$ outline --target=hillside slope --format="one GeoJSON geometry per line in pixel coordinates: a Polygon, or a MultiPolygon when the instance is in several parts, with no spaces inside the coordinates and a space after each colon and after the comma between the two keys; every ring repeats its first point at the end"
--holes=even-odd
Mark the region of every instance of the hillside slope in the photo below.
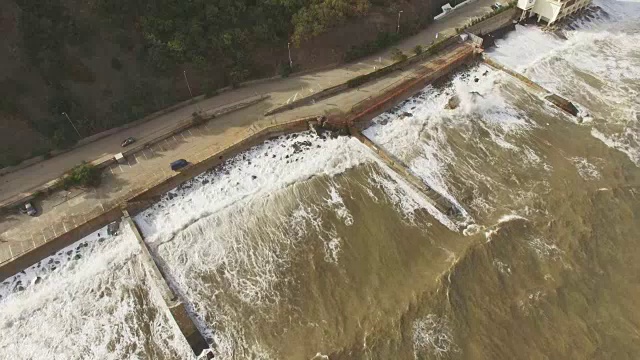
{"type": "Polygon", "coordinates": [[[78,139],[121,125],[189,97],[182,71],[187,72],[194,94],[214,94],[216,89],[251,79],[289,73],[287,44],[290,40],[295,71],[310,69],[341,62],[352,47],[382,39],[379,43],[385,45],[400,37],[395,34],[398,12],[402,10],[402,36],[414,33],[429,24],[446,0],[410,0],[397,2],[385,0],[272,0],[266,1],[172,0],[6,0],[0,3],[0,98],[0,167],[13,165],[24,159],[73,145],[78,139]],[[78,131],[79,136],[62,112],[68,114],[78,131]]]}

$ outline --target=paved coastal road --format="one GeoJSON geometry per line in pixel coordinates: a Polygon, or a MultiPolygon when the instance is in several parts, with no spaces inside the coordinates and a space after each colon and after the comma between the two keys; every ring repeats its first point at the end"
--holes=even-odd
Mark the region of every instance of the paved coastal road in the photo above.
{"type": "MultiPolygon", "coordinates": [[[[0,202],[30,190],[58,177],[82,161],[91,161],[111,156],[121,151],[120,143],[127,137],[135,137],[140,142],[151,139],[163,132],[173,128],[181,121],[189,117],[196,109],[195,105],[190,105],[137,126],[112,135],[13,173],[0,177],[0,202]]],[[[373,71],[374,67],[379,67],[391,63],[389,50],[352,64],[347,64],[341,67],[297,77],[273,80],[227,92],[219,96],[201,101],[198,105],[204,109],[213,109],[260,94],[270,94],[271,98],[267,102],[268,107],[275,107],[297,98],[301,98],[328,87],[336,85],[350,78],[373,71]]],[[[436,33],[450,32],[470,18],[486,13],[495,0],[478,0],[455,11],[443,19],[436,22],[420,33],[403,41],[398,47],[408,54],[418,44],[426,46],[434,39],[436,33]]]]}

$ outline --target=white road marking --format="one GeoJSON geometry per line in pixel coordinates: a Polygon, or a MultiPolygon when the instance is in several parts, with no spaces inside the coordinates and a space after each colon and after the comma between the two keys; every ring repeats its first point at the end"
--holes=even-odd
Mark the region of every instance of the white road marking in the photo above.
{"type": "Polygon", "coordinates": [[[124,172],[120,164],[118,162],[118,166],[121,172],[124,172]]]}
{"type": "Polygon", "coordinates": [[[54,237],[57,237],[57,234],[53,226],[50,226],[54,234],[54,237]]]}
{"type": "Polygon", "coordinates": [[[11,259],[13,259],[13,256],[12,247],[10,244],[9,248],[9,252],[10,252],[11,259]]]}
{"type": "Polygon", "coordinates": [[[186,140],[186,138],[185,138],[183,133],[180,133],[181,137],[182,135],[183,140],[187,141],[186,140]]]}
{"type": "MultiPolygon", "coordinates": [[[[187,129],[187,130],[191,136],[193,136],[192,131],[191,133],[190,129],[187,129]]],[[[194,127],[194,129],[195,129],[195,128],[194,127]]]]}
{"type": "Polygon", "coordinates": [[[64,222],[64,221],[61,221],[65,232],[66,234],[67,230],[65,223],[64,222]]]}
{"type": "Polygon", "coordinates": [[[148,159],[144,150],[143,148],[142,152],[145,159],[145,160],[149,160],[148,159]]]}

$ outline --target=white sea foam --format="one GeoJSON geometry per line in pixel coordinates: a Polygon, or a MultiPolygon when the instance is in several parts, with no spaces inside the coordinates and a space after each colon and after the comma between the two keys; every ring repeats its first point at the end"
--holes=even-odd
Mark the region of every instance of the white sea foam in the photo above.
{"type": "Polygon", "coordinates": [[[335,175],[364,162],[368,159],[366,155],[367,149],[355,139],[342,137],[335,139],[322,140],[311,133],[305,133],[295,136],[283,137],[253,148],[233,159],[223,170],[200,175],[181,188],[173,190],[159,203],[135,218],[149,243],[168,238],[185,227],[201,218],[215,213],[231,205],[236,205],[240,202],[255,201],[268,196],[274,191],[318,175],[335,175]],[[306,150],[296,153],[296,146],[306,150]]]}
{"type": "Polygon", "coordinates": [[[591,135],[595,138],[601,140],[605,145],[618,150],[627,155],[630,160],[640,167],[640,134],[628,128],[624,131],[628,136],[613,134],[609,136],[594,128],[591,131],[591,135]]]}
{"type": "Polygon", "coordinates": [[[333,208],[337,216],[344,221],[345,225],[349,226],[353,225],[353,217],[349,211],[346,207],[342,198],[338,192],[338,185],[334,182],[332,182],[329,192],[330,198],[324,200],[329,206],[333,208]]]}
{"type": "Polygon", "coordinates": [[[493,264],[500,273],[506,275],[511,275],[512,271],[509,265],[505,263],[498,259],[494,259],[493,264]]]}
{"type": "Polygon", "coordinates": [[[563,251],[555,244],[544,239],[539,237],[533,237],[535,238],[528,239],[527,242],[532,250],[537,254],[540,258],[545,259],[557,260],[562,258],[563,251]]]}
{"type": "Polygon", "coordinates": [[[492,142],[522,159],[531,166],[545,167],[544,161],[527,147],[519,143],[518,139],[537,125],[510,104],[502,94],[500,88],[503,82],[512,80],[486,66],[482,65],[453,78],[451,87],[443,89],[428,87],[419,95],[401,105],[394,111],[380,116],[374,119],[374,124],[365,130],[365,134],[379,145],[408,164],[412,172],[417,175],[429,186],[447,199],[461,211],[465,223],[470,221],[471,216],[458,200],[456,190],[450,186],[450,179],[453,172],[466,178],[475,195],[471,203],[476,211],[491,211],[493,206],[480,196],[480,186],[498,191],[502,186],[487,176],[479,164],[488,160],[468,151],[460,155],[459,145],[452,141],[450,128],[456,128],[456,136],[460,136],[467,142],[479,147],[484,151],[485,144],[479,133],[488,135],[492,142]],[[446,104],[453,95],[460,97],[460,106],[453,110],[445,110],[446,104]],[[413,116],[397,116],[408,112],[413,116]]]}
{"type": "Polygon", "coordinates": [[[500,217],[497,223],[499,225],[514,221],[529,221],[528,219],[522,216],[515,214],[508,214],[501,217],[500,217]]]}
{"type": "Polygon", "coordinates": [[[439,317],[434,314],[430,314],[425,317],[415,320],[413,324],[413,337],[414,359],[422,359],[428,356],[432,356],[439,358],[446,356],[450,352],[456,352],[460,351],[454,341],[449,322],[446,317],[439,317]]]}
{"type": "Polygon", "coordinates": [[[590,180],[595,180],[600,179],[601,175],[596,166],[588,161],[587,159],[579,157],[574,157],[570,159],[575,166],[578,171],[579,175],[585,180],[589,181],[590,180]]]}
{"type": "Polygon", "coordinates": [[[85,244],[76,252],[76,245],[69,247],[60,253],[42,261],[41,266],[28,269],[21,279],[26,280],[30,275],[42,278],[22,291],[10,294],[0,302],[0,347],[3,359],[113,359],[134,358],[151,356],[187,359],[194,358],[192,351],[165,309],[161,298],[148,286],[149,282],[142,264],[137,259],[139,248],[130,231],[124,230],[123,234],[103,241],[98,240],[106,237],[106,229],[102,229],[82,240],[79,244],[85,244]],[[55,270],[51,270],[53,264],[57,266],[55,270]],[[144,349],[154,349],[151,353],[144,349]]]}
{"type": "Polygon", "coordinates": [[[604,10],[607,15],[600,13],[593,17],[575,20],[569,29],[564,31],[565,39],[534,26],[519,26],[504,39],[497,42],[498,48],[489,51],[490,56],[502,63],[524,73],[542,86],[575,102],[580,109],[586,125],[593,127],[592,134],[609,146],[625,153],[635,164],[640,166],[640,127],[638,115],[640,111],[640,53],[637,46],[640,41],[640,8],[636,2],[613,0],[601,0],[593,2],[604,10]]]}

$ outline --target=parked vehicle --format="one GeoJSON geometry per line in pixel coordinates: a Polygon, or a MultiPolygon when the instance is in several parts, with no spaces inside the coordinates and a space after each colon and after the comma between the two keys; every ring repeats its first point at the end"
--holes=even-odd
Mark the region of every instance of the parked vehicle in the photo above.
{"type": "Polygon", "coordinates": [[[28,202],[24,204],[24,210],[28,216],[35,216],[37,213],[36,209],[33,206],[31,202],[28,202]]]}
{"type": "Polygon", "coordinates": [[[185,159],[180,159],[175,161],[170,164],[171,170],[176,171],[185,167],[189,164],[185,159]]]}
{"type": "Polygon", "coordinates": [[[129,137],[122,142],[121,147],[125,147],[135,142],[137,140],[133,137],[129,137]]]}
{"type": "Polygon", "coordinates": [[[500,3],[496,2],[495,4],[491,5],[491,7],[493,10],[497,10],[501,8],[503,6],[500,3]]]}

